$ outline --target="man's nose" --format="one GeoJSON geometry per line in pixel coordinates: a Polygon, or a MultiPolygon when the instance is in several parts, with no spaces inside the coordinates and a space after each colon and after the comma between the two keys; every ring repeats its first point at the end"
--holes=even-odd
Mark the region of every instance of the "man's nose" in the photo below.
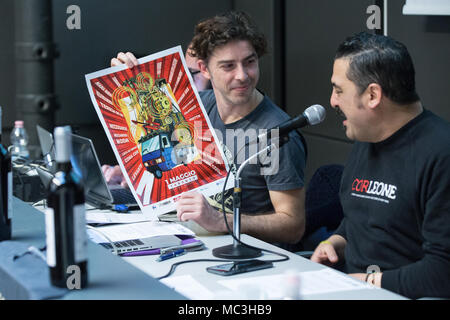
{"type": "Polygon", "coordinates": [[[242,81],[246,81],[248,78],[248,72],[244,65],[240,65],[237,67],[236,74],[235,78],[238,80],[242,81]]]}
{"type": "Polygon", "coordinates": [[[334,108],[338,105],[334,92],[334,90],[333,90],[330,97],[330,104],[332,108],[334,108]]]}

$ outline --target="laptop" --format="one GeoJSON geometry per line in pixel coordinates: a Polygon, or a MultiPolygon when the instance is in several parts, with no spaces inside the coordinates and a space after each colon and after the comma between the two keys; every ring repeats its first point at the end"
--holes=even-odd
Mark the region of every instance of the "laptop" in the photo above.
{"type": "MultiPolygon", "coordinates": [[[[111,208],[117,204],[121,204],[125,205],[129,208],[139,208],[135,198],[130,190],[119,185],[108,185],[104,178],[94,145],[90,139],[78,135],[72,134],[72,145],[73,151],[71,159],[71,163],[74,171],[81,177],[84,185],[86,202],[91,205],[100,209],[111,208]]],[[[54,164],[54,151],[52,134],[39,126],[38,131],[39,138],[44,156],[44,162],[54,164]]],[[[47,187],[51,176],[50,172],[54,174],[54,167],[48,173],[43,170],[37,170],[45,186],[47,187]]]]}
{"type": "Polygon", "coordinates": [[[37,132],[45,165],[45,166],[50,172],[54,172],[56,165],[55,160],[54,162],[55,156],[55,150],[54,145],[53,138],[52,134],[43,128],[38,125],[36,125],[37,132]]]}
{"type": "Polygon", "coordinates": [[[109,242],[103,242],[99,243],[100,245],[114,253],[121,254],[134,252],[138,251],[149,250],[156,250],[151,254],[157,254],[161,248],[174,247],[178,247],[183,243],[181,238],[175,235],[163,235],[159,236],[129,240],[123,241],[117,241],[113,242],[114,246],[109,242]]]}
{"type": "Polygon", "coordinates": [[[130,208],[139,207],[131,191],[130,190],[119,185],[108,185],[105,180],[103,174],[92,140],[78,135],[72,134],[72,145],[73,149],[71,161],[74,171],[82,177],[86,195],[86,202],[96,207],[103,208],[110,208],[116,204],[123,204],[130,208]]]}

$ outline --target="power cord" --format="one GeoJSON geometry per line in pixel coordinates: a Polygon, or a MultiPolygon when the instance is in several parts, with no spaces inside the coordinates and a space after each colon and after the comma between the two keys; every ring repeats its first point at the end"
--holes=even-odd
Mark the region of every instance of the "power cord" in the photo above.
{"type": "MultiPolygon", "coordinates": [[[[48,171],[48,170],[45,166],[49,165],[56,160],[52,160],[48,162],[43,160],[31,160],[27,158],[25,158],[21,156],[17,156],[17,158],[12,161],[13,170],[20,172],[16,175],[15,175],[18,179],[21,186],[23,187],[25,184],[24,179],[23,181],[22,175],[26,175],[37,168],[48,171]]],[[[44,155],[43,156],[44,159],[50,152],[44,155]]],[[[53,144],[52,147],[53,149],[53,144]]]]}
{"type": "MultiPolygon", "coordinates": [[[[250,144],[250,142],[246,142],[237,153],[234,158],[233,163],[231,164],[226,176],[222,191],[221,203],[222,207],[222,211],[226,227],[228,231],[232,238],[242,245],[251,249],[258,250],[283,257],[281,259],[269,260],[264,261],[271,262],[281,262],[289,260],[289,256],[285,255],[285,254],[270,250],[249,245],[243,242],[235,236],[230,227],[226,216],[225,203],[225,197],[224,197],[228,180],[231,172],[233,164],[236,163],[237,157],[242,150],[250,144]]],[[[193,260],[188,260],[182,261],[172,264],[170,269],[168,273],[160,277],[155,278],[160,280],[170,276],[175,270],[177,266],[188,263],[199,262],[235,262],[235,260],[213,259],[197,259],[193,260]]]]}
{"type": "Polygon", "coordinates": [[[188,263],[199,262],[234,262],[230,260],[216,259],[196,259],[194,260],[188,260],[182,261],[175,263],[172,264],[170,269],[168,273],[162,276],[158,277],[155,278],[158,280],[160,280],[168,277],[173,274],[177,266],[188,263]]]}

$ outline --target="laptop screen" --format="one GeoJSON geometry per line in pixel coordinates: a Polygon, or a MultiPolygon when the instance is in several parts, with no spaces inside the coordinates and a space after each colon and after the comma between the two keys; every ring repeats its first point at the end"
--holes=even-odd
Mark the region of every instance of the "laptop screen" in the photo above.
{"type": "MultiPolygon", "coordinates": [[[[82,179],[85,190],[85,193],[88,203],[91,198],[97,202],[108,203],[112,203],[112,197],[102,173],[100,165],[91,140],[74,134],[72,134],[72,141],[73,153],[71,158],[71,162],[73,169],[82,179]]],[[[49,165],[52,172],[54,173],[55,163],[55,153],[52,134],[38,125],[37,129],[41,146],[44,156],[44,161],[49,165]]]]}
{"type": "Polygon", "coordinates": [[[77,135],[72,134],[72,140],[73,150],[71,160],[73,170],[82,177],[86,196],[93,196],[96,198],[100,197],[108,202],[110,202],[112,198],[103,176],[100,165],[91,140],[77,135]]]}
{"type": "Polygon", "coordinates": [[[42,153],[44,158],[45,165],[50,171],[54,173],[54,172],[56,165],[54,161],[55,157],[55,151],[52,134],[38,125],[36,127],[40,144],[42,153]]]}

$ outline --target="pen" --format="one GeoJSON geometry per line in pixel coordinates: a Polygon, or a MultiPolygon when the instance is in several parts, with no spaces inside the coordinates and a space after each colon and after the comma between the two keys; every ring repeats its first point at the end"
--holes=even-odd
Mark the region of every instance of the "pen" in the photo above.
{"type": "Polygon", "coordinates": [[[157,261],[162,261],[178,256],[182,255],[186,253],[186,250],[184,249],[180,249],[164,254],[160,255],[157,261]]]}

